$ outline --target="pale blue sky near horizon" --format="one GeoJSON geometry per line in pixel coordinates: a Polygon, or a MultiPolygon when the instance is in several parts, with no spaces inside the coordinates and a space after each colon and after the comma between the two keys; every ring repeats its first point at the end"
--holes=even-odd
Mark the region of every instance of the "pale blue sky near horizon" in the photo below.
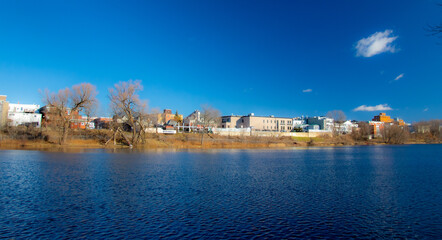
{"type": "Polygon", "coordinates": [[[236,1],[81,1],[1,1],[0,9],[0,95],[7,95],[10,102],[43,104],[39,89],[55,91],[83,82],[89,82],[97,86],[101,115],[108,115],[107,92],[116,82],[139,79],[145,88],[139,95],[148,100],[150,108],[177,110],[185,116],[204,103],[219,108],[223,115],[245,115],[250,113],[288,117],[325,115],[328,111],[338,109],[344,111],[348,119],[369,120],[383,109],[391,116],[399,117],[408,122],[442,118],[442,38],[431,37],[425,29],[430,24],[440,24],[442,20],[442,8],[437,0],[403,1],[236,1]]]}

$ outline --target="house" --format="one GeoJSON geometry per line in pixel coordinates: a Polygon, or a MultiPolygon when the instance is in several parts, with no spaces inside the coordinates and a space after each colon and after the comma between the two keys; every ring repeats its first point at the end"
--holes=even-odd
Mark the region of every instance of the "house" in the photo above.
{"type": "Polygon", "coordinates": [[[201,112],[198,110],[196,110],[193,112],[185,118],[184,119],[183,121],[185,126],[194,126],[198,125],[201,121],[201,112]]]}
{"type": "Polygon", "coordinates": [[[356,121],[352,121],[348,120],[339,125],[338,132],[346,134],[347,133],[351,133],[353,130],[354,129],[358,128],[358,125],[356,121]]]}

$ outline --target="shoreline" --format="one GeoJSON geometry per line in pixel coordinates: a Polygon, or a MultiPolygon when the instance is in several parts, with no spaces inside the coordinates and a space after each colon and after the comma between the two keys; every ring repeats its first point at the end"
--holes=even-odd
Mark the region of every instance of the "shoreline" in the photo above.
{"type": "Polygon", "coordinates": [[[141,151],[158,150],[169,150],[173,151],[180,150],[260,150],[275,150],[311,148],[347,147],[354,146],[390,146],[405,145],[442,144],[439,142],[429,143],[417,141],[410,141],[403,144],[389,144],[381,142],[370,141],[347,143],[340,143],[320,142],[309,144],[302,142],[286,143],[282,142],[266,143],[251,143],[247,142],[237,143],[232,143],[222,142],[215,145],[209,143],[201,145],[194,142],[188,142],[185,144],[171,144],[167,145],[149,144],[138,146],[132,148],[126,145],[119,144],[115,145],[107,145],[101,144],[95,141],[90,141],[86,140],[82,141],[77,141],[63,145],[52,143],[37,141],[4,140],[0,142],[0,150],[22,150],[60,152],[79,152],[89,150],[137,150],[141,151]]]}

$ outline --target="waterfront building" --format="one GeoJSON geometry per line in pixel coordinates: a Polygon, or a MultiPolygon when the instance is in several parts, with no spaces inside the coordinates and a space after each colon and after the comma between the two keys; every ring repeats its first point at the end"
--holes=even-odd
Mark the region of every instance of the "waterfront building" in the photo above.
{"type": "Polygon", "coordinates": [[[394,118],[394,119],[389,116],[386,115],[386,113],[380,113],[380,114],[373,117],[372,121],[376,121],[386,123],[392,123],[396,124],[400,126],[404,126],[406,125],[404,121],[403,120],[398,118],[394,118]]]}
{"type": "Polygon", "coordinates": [[[380,114],[373,117],[372,121],[369,121],[370,129],[371,133],[374,137],[378,137],[381,136],[381,131],[384,127],[386,125],[393,125],[393,124],[401,126],[406,126],[406,124],[403,119],[395,118],[394,119],[389,116],[386,115],[386,113],[380,113],[380,114]]]}
{"type": "Polygon", "coordinates": [[[221,116],[221,128],[250,128],[256,131],[265,131],[286,132],[290,132],[293,128],[293,118],[283,117],[276,117],[272,115],[268,116],[255,116],[253,112],[248,115],[244,116],[233,115],[227,116],[221,116]]]}
{"type": "Polygon", "coordinates": [[[307,120],[307,124],[312,125],[319,125],[319,130],[332,131],[334,127],[334,120],[331,118],[320,116],[317,116],[313,117],[308,117],[307,120]]]}
{"type": "Polygon", "coordinates": [[[27,126],[41,127],[42,114],[36,112],[40,107],[40,105],[32,104],[19,104],[9,103],[8,112],[8,118],[7,116],[9,126],[18,126],[22,125],[27,126]]]}

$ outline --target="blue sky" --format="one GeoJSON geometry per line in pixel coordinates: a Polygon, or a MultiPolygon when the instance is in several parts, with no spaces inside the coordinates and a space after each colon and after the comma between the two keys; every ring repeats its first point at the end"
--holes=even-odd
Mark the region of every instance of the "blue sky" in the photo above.
{"type": "Polygon", "coordinates": [[[409,122],[442,117],[442,39],[428,36],[424,28],[429,24],[439,24],[442,20],[442,7],[437,6],[438,1],[301,1],[294,1],[1,1],[0,9],[0,94],[7,95],[10,102],[31,103],[43,103],[38,89],[54,91],[83,82],[90,82],[98,87],[101,115],[108,115],[107,91],[117,82],[132,79],[141,79],[145,89],[139,95],[144,99],[148,99],[150,108],[170,108],[186,115],[203,104],[209,104],[219,109],[224,114],[245,114],[285,116],[289,117],[323,115],[334,109],[343,110],[349,119],[368,120],[382,109],[392,109],[386,111],[389,115],[402,118],[409,122]]]}

